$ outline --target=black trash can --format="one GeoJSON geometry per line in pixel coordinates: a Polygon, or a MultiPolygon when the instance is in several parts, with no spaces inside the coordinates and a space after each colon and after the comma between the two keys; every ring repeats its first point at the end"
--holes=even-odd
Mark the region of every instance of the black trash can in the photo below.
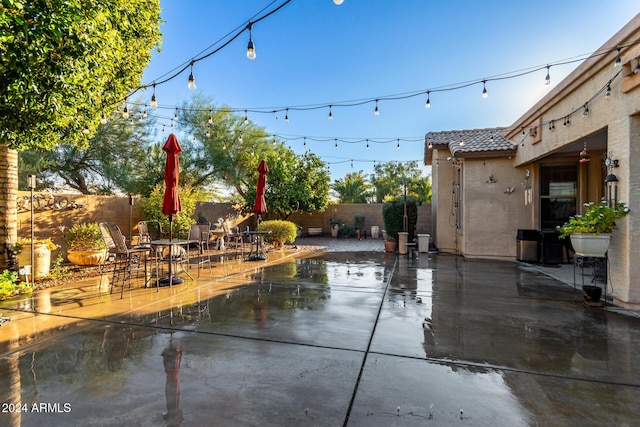
{"type": "Polygon", "coordinates": [[[559,236],[558,232],[554,230],[544,230],[540,232],[539,261],[543,264],[559,264],[563,263],[563,245],[558,236],[559,236]]]}
{"type": "Polygon", "coordinates": [[[538,261],[538,246],[539,232],[534,229],[518,229],[517,234],[517,261],[534,262],[538,261]]]}

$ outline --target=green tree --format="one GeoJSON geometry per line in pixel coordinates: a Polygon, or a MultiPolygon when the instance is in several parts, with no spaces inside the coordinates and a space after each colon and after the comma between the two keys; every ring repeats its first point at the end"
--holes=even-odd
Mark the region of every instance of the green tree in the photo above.
{"type": "Polygon", "coordinates": [[[15,0],[3,0],[0,18],[0,77],[0,213],[0,265],[6,264],[9,258],[9,251],[17,239],[16,203],[18,183],[18,151],[33,149],[49,150],[62,142],[84,147],[97,128],[103,111],[110,110],[140,84],[140,78],[151,57],[151,49],[159,44],[161,37],[159,25],[160,15],[159,0],[34,0],[27,2],[15,0]]]}
{"type": "Polygon", "coordinates": [[[162,180],[162,170],[150,169],[157,173],[152,181],[146,174],[149,169],[141,167],[147,157],[147,152],[151,144],[146,133],[148,124],[137,119],[124,119],[121,114],[114,114],[108,122],[99,126],[94,136],[89,141],[85,149],[72,144],[62,144],[49,151],[39,150],[30,150],[19,153],[19,189],[26,190],[26,177],[30,174],[36,174],[40,180],[39,188],[52,188],[61,183],[84,194],[113,194],[116,190],[137,194],[142,180],[149,188],[147,195],[156,183],[162,180]]]}
{"type": "MultiPolygon", "coordinates": [[[[283,220],[288,218],[293,212],[305,212],[322,211],[327,207],[329,200],[329,185],[330,179],[325,163],[316,155],[309,152],[302,155],[297,155],[280,143],[275,143],[279,150],[276,154],[270,153],[265,157],[270,171],[267,177],[267,184],[265,197],[270,214],[275,213],[283,220]]],[[[253,171],[249,178],[248,186],[245,191],[245,209],[250,212],[255,201],[258,173],[256,169],[260,160],[256,159],[251,165],[253,171]]]]}
{"type": "Polygon", "coordinates": [[[411,162],[401,163],[395,162],[379,163],[374,166],[374,173],[371,178],[371,182],[374,188],[375,199],[376,203],[381,203],[385,201],[403,196],[405,184],[407,189],[407,195],[418,191],[412,190],[418,188],[422,179],[421,173],[416,160],[411,162]]]}
{"type": "Polygon", "coordinates": [[[366,174],[363,174],[363,171],[352,173],[347,173],[343,179],[337,179],[332,187],[338,194],[340,203],[367,203],[369,199],[372,186],[368,183],[366,174]]]}

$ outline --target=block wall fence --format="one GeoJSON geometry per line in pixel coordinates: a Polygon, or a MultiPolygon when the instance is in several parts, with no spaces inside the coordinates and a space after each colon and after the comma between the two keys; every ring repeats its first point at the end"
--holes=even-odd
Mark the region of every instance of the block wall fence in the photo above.
{"type": "MultiPolygon", "coordinates": [[[[63,235],[60,226],[69,227],[75,224],[89,222],[114,222],[118,224],[126,237],[137,235],[137,222],[144,219],[137,208],[137,199],[133,198],[133,206],[128,197],[72,194],[54,194],[76,204],[81,204],[82,208],[70,209],[35,209],[34,214],[34,234],[36,238],[51,237],[56,244],[63,248],[63,235]]],[[[318,227],[323,229],[323,234],[330,235],[330,219],[334,218],[338,221],[354,226],[356,213],[365,215],[364,229],[370,234],[371,226],[379,226],[380,230],[384,228],[382,218],[382,204],[331,204],[324,212],[304,213],[296,213],[287,218],[302,228],[302,234],[307,235],[308,227],[318,227]]],[[[199,202],[196,207],[196,215],[200,214],[213,224],[220,218],[230,218],[233,226],[238,225],[242,231],[247,227],[254,228],[257,222],[253,215],[247,216],[239,215],[230,203],[199,202]]],[[[422,204],[418,209],[417,233],[431,234],[431,204],[422,204]]],[[[18,238],[29,238],[31,231],[31,212],[22,210],[18,212],[17,220],[18,238]]],[[[17,198],[29,197],[30,192],[20,191],[17,198]]],[[[281,219],[274,214],[267,214],[264,219],[281,219]]]]}

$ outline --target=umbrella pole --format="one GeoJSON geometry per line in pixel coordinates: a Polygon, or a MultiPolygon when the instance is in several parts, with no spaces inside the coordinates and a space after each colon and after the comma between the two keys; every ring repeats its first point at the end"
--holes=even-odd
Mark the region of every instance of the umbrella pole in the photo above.
{"type": "MultiPolygon", "coordinates": [[[[172,270],[173,262],[173,252],[171,244],[169,246],[169,284],[170,288],[172,286],[173,278],[173,268],[172,270]]],[[[169,215],[169,242],[171,243],[173,235],[172,226],[172,215],[169,215]]]]}

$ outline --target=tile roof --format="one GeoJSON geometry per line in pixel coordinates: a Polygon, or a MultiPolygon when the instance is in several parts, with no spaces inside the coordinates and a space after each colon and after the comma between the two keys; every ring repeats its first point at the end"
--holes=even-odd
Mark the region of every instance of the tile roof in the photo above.
{"type": "Polygon", "coordinates": [[[488,129],[456,130],[436,132],[430,132],[425,135],[425,164],[431,164],[432,149],[429,148],[430,143],[436,149],[448,148],[454,157],[460,158],[469,157],[484,157],[507,156],[511,154],[517,150],[517,144],[503,137],[504,128],[486,128],[488,129]]]}

